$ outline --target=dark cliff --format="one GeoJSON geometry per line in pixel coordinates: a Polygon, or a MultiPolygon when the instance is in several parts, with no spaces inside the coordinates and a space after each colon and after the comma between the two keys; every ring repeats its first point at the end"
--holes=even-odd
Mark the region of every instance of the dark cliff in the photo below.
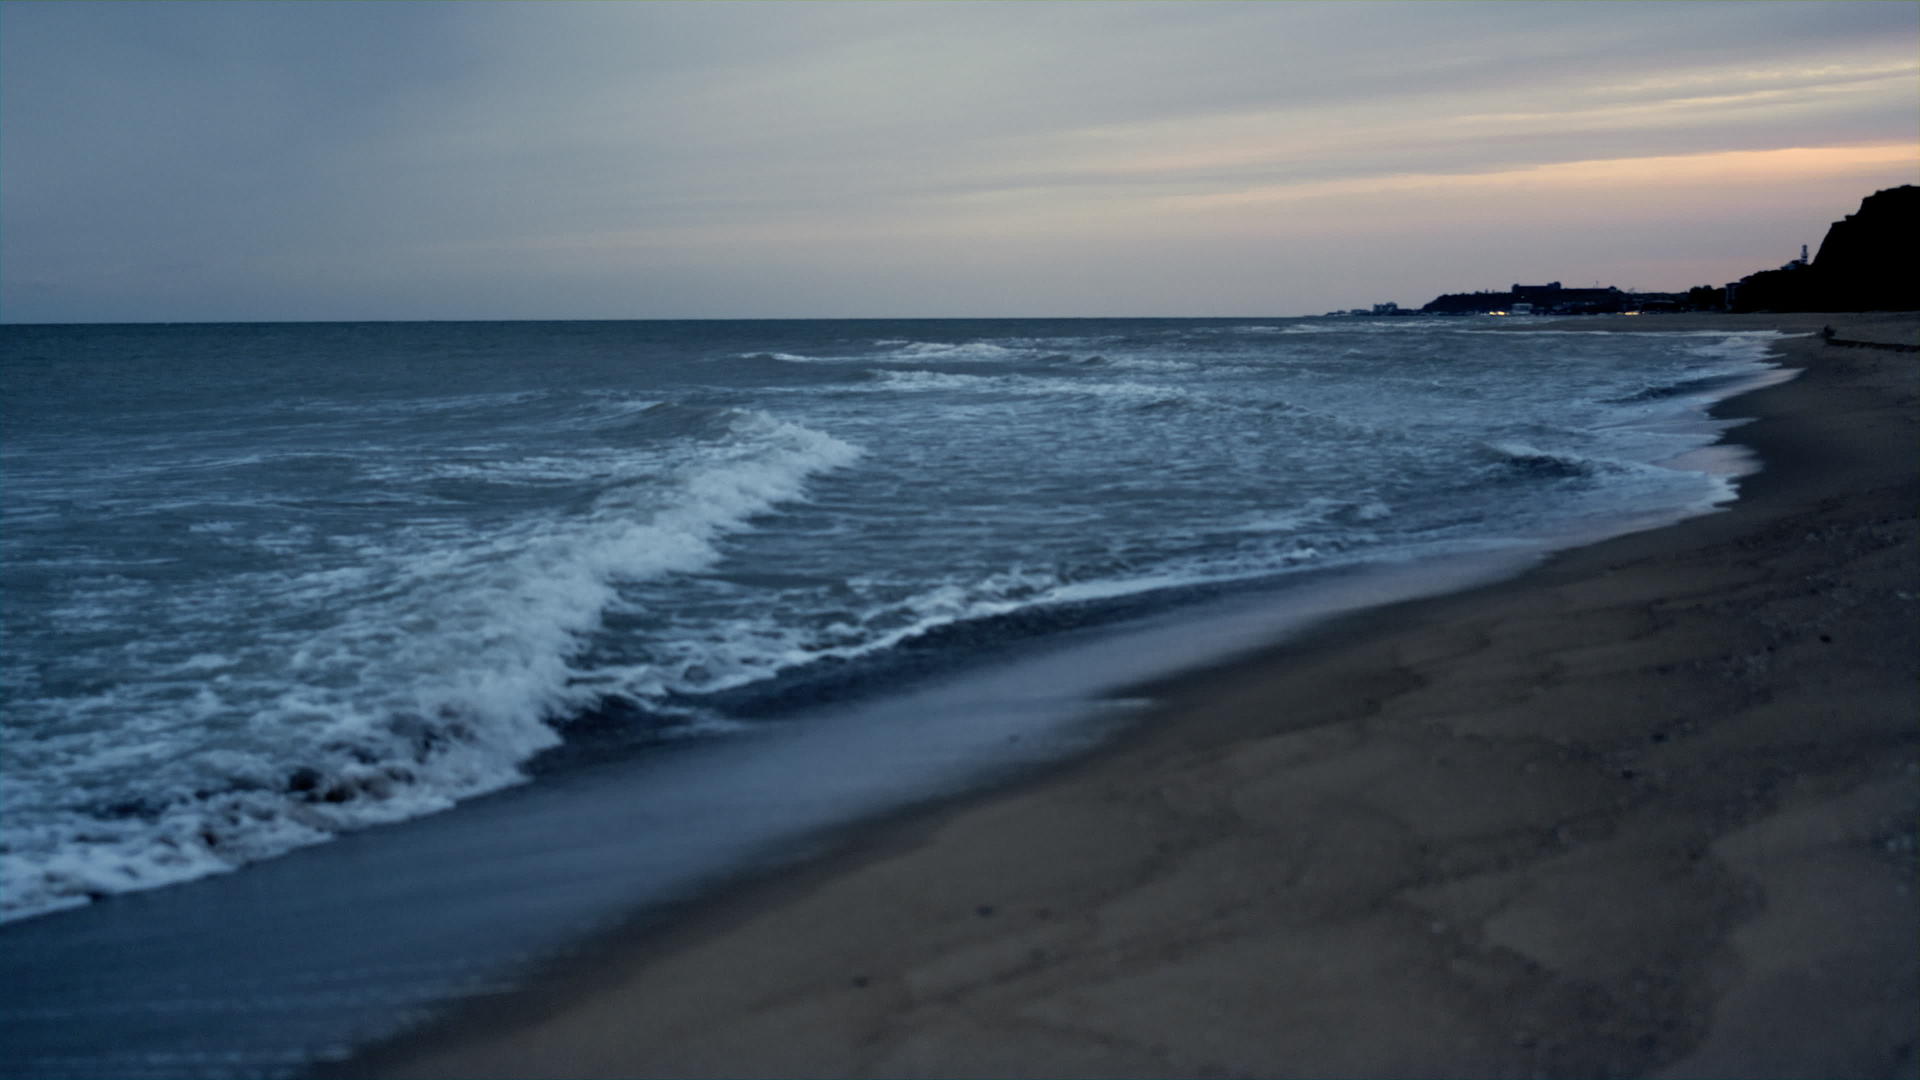
{"type": "Polygon", "coordinates": [[[1920,187],[1906,185],[1877,192],[1865,198],[1858,211],[1831,225],[1812,264],[1791,263],[1780,269],[1751,274],[1729,289],[1732,309],[1738,311],[1851,311],[1920,309],[1920,275],[1915,274],[1913,251],[1915,237],[1920,234],[1920,187]]]}
{"type": "Polygon", "coordinates": [[[1902,310],[1916,307],[1916,278],[1913,255],[1915,239],[1920,236],[1920,187],[1907,185],[1878,192],[1865,198],[1858,212],[1832,224],[1814,260],[1812,270],[1831,299],[1848,304],[1830,310],[1902,310]]]}

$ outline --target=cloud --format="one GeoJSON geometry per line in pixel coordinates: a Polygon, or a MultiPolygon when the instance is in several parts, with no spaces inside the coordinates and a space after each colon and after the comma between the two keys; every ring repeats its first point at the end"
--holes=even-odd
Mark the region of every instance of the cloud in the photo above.
{"type": "MultiPolygon", "coordinates": [[[[1380,264],[1400,264],[1419,236],[1388,247],[1375,222],[1454,213],[1468,192],[1500,188],[1518,216],[1536,216],[1599,170],[1645,205],[1694,205],[1691,193],[1721,175],[1756,213],[1777,213],[1778,191],[1827,200],[1834,177],[1875,184],[1913,175],[1920,135],[1910,103],[1920,8],[1901,4],[1189,3],[385,4],[13,3],[0,6],[0,308],[5,318],[86,317],[452,317],[791,313],[799,295],[850,315],[999,301],[1087,303],[1096,278],[1117,298],[1163,291],[1155,311],[1199,310],[1233,287],[1205,279],[1209,250],[1226,273],[1306,273],[1312,290],[1332,289],[1309,270],[1245,262],[1241,236],[1277,237],[1271,203],[1318,199],[1313,236],[1349,233],[1380,264]],[[1145,264],[1150,256],[1191,268],[1172,283],[1145,264]]],[[[1697,240],[1744,259],[1749,227],[1697,240]]],[[[1435,292],[1471,268],[1429,266],[1435,292]]],[[[1596,235],[1569,229],[1558,238],[1572,257],[1596,235]]],[[[1808,206],[1830,218],[1852,205],[1808,206]]]]}
{"type": "Polygon", "coordinates": [[[1811,147],[1575,161],[1469,173],[1409,173],[1267,187],[1168,199],[1167,204],[1176,211],[1203,211],[1354,196],[1416,195],[1429,198],[1451,191],[1484,196],[1495,192],[1508,199],[1535,192],[1563,200],[1600,189],[1642,191],[1655,184],[1664,189],[1702,188],[1726,195],[1741,186],[1771,185],[1807,177],[1871,176],[1887,167],[1913,165],[1915,148],[1903,142],[1858,146],[1811,147]]]}

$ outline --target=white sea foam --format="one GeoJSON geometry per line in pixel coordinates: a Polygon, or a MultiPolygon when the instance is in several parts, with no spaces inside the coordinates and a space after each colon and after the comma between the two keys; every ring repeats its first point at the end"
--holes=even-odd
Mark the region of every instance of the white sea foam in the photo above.
{"type": "Polygon", "coordinates": [[[1601,471],[1624,471],[1629,467],[1625,462],[1595,457],[1570,451],[1544,449],[1527,443],[1510,440],[1496,440],[1483,444],[1491,460],[1498,465],[1529,471],[1542,476],[1585,477],[1601,471]]]}
{"type": "Polygon", "coordinates": [[[700,634],[667,640],[646,663],[600,666],[590,676],[594,686],[644,701],[676,694],[709,694],[748,685],[787,670],[826,660],[851,660],[873,655],[942,626],[1003,614],[1050,601],[1060,582],[1051,572],[1016,568],[970,578],[954,575],[930,585],[855,578],[845,584],[863,599],[827,622],[796,620],[793,612],[757,612],[700,634]]]}
{"type": "Polygon", "coordinates": [[[870,389],[900,391],[955,391],[1045,397],[1071,396],[1117,401],[1135,405],[1170,404],[1201,400],[1194,392],[1182,386],[1106,378],[1082,379],[1008,375],[977,375],[943,372],[881,370],[874,373],[880,377],[870,389]]]}
{"type": "Polygon", "coordinates": [[[1363,523],[1380,521],[1391,516],[1393,511],[1385,502],[1375,499],[1344,499],[1316,496],[1303,504],[1289,509],[1256,512],[1230,524],[1231,529],[1251,533],[1286,533],[1334,521],[1345,523],[1363,523]]]}
{"type": "Polygon", "coordinates": [[[842,352],[838,351],[804,354],[777,351],[738,354],[739,359],[771,359],[785,362],[810,364],[879,363],[901,364],[994,362],[1034,355],[1032,350],[985,342],[932,342],[887,339],[874,342],[882,351],[842,352]]]}
{"type": "Polygon", "coordinates": [[[1771,345],[1781,337],[1777,332],[1767,331],[1712,336],[1719,339],[1700,344],[1686,346],[1685,351],[1692,356],[1712,360],[1738,360],[1750,363],[1762,360],[1769,354],[1771,345]]]}
{"type": "MultiPolygon", "coordinates": [[[[14,918],[73,904],[91,895],[188,880],[321,840],[342,829],[411,817],[517,781],[521,761],[558,740],[546,719],[584,704],[572,658],[615,600],[619,583],[700,569],[720,559],[716,541],[781,503],[801,498],[808,477],[852,463],[860,450],[830,435],[749,411],[733,420],[733,438],[683,466],[667,492],[612,489],[582,516],[538,518],[490,535],[462,538],[434,528],[403,529],[364,546],[375,563],[235,579],[224,593],[171,598],[219,612],[245,609],[249,591],[279,609],[313,613],[279,629],[263,628],[245,653],[192,652],[165,666],[182,682],[157,677],[62,702],[66,729],[9,744],[8,827],[0,857],[0,904],[14,918]],[[120,811],[73,805],[75,792],[145,791],[120,811]],[[194,743],[209,731],[226,733],[217,751],[194,743]]],[[[124,611],[126,603],[166,601],[130,584],[92,593],[101,610],[124,611]]],[[[133,660],[165,643],[135,642],[133,660]]],[[[181,632],[193,634],[193,619],[178,613],[181,632]]]]}
{"type": "MultiPolygon", "coordinates": [[[[964,328],[734,331],[703,356],[688,337],[655,354],[622,346],[597,382],[565,388],[578,371],[520,356],[511,382],[543,389],[354,404],[364,366],[288,438],[277,424],[307,403],[265,402],[242,439],[206,423],[85,442],[67,457],[45,432],[9,442],[8,554],[37,534],[39,652],[3,660],[14,707],[31,706],[30,740],[9,738],[0,870],[13,915],[229,868],[367,823],[421,814],[519,778],[519,763],[557,739],[553,721],[616,696],[696,732],[734,730],[725,702],[754,701],[752,684],[811,663],[873,656],[942,628],[1046,604],[1073,604],[1364,561],[1523,542],[1518,535],[1625,513],[1668,513],[1726,497],[1731,488],[1656,466],[1714,437],[1698,406],[1759,365],[1765,335],[1461,336],[1458,324],[1397,320],[1118,328],[1106,335],[1069,322],[979,341],[964,328]],[[750,411],[774,400],[785,420],[750,411]]],[[[1025,632],[1018,618],[982,627],[981,634],[1025,632]]]]}
{"type": "Polygon", "coordinates": [[[1755,330],[1662,330],[1655,321],[1644,329],[1618,330],[1566,328],[1462,327],[1441,327],[1456,333],[1527,337],[1581,336],[1586,337],[1637,337],[1743,339],[1761,342],[1777,340],[1783,337],[1798,336],[1771,329],[1755,330]]]}
{"type": "Polygon", "coordinates": [[[1023,351],[1001,345],[981,342],[948,343],[942,342],[908,342],[892,350],[886,358],[915,362],[988,361],[1002,360],[1021,355],[1023,351]]]}
{"type": "MultiPolygon", "coordinates": [[[[1204,366],[1197,362],[1164,356],[1143,355],[1102,358],[1104,365],[1114,369],[1123,370],[1181,374],[1201,371],[1204,366]]],[[[1213,370],[1218,373],[1225,365],[1214,365],[1213,370]]]]}

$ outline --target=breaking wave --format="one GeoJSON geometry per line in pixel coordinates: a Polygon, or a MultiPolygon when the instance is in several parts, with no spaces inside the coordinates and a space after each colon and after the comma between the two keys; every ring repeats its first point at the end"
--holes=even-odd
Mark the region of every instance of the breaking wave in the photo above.
{"type": "MultiPolygon", "coordinates": [[[[168,884],[230,869],[366,825],[417,816],[523,779],[521,764],[559,741],[552,721],[591,706],[597,691],[581,686],[575,658],[617,600],[622,583],[699,570],[722,558],[717,542],[780,504],[803,499],[809,477],[853,463],[861,450],[823,433],[749,409],[692,414],[682,410],[652,417],[683,430],[719,425],[697,456],[585,457],[575,468],[613,482],[576,514],[538,516],[486,535],[421,526],[358,541],[360,558],[330,568],[238,576],[223,596],[175,597],[175,603],[259,609],[264,627],[248,647],[194,648],[195,626],[185,612],[155,611],[160,622],[174,621],[188,655],[150,667],[145,678],[62,703],[50,737],[9,741],[6,828],[0,844],[0,910],[13,919],[84,902],[95,896],[168,884]],[[620,467],[650,475],[669,468],[678,479],[667,487],[621,483],[620,467]]],[[[566,474],[565,461],[502,462],[503,479],[520,481],[566,474]]],[[[115,603],[137,602],[142,592],[129,581],[115,603]]]]}

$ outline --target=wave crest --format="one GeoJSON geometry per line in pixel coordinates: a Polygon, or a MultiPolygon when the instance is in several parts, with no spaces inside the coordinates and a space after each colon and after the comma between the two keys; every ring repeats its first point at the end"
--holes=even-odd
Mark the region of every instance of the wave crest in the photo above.
{"type": "Polygon", "coordinates": [[[198,656],[180,667],[180,681],[101,695],[84,706],[145,719],[135,726],[221,731],[220,751],[161,754],[166,742],[130,747],[111,724],[42,739],[9,741],[8,826],[0,854],[0,918],[19,918],[85,902],[97,896],[191,880],[326,839],[340,831],[422,815],[523,779],[522,764],[559,741],[552,721],[590,705],[598,692],[584,680],[575,658],[617,599],[619,583],[702,569],[722,558],[717,541],[780,504],[803,498],[809,478],[854,462],[862,450],[833,436],[756,411],[727,410],[721,433],[681,464],[665,498],[657,484],[614,486],[582,513],[549,516],[488,536],[454,535],[430,529],[403,530],[360,566],[254,578],[234,588],[259,590],[265,604],[309,612],[236,656],[198,656]]]}

